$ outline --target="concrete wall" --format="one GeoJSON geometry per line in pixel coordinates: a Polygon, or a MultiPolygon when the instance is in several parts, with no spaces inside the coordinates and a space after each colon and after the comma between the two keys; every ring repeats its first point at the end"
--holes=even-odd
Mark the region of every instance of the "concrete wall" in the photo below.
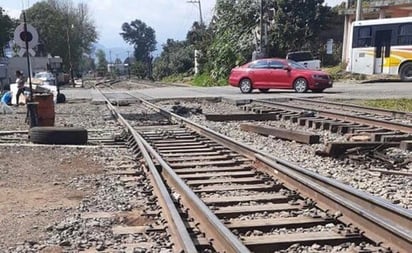
{"type": "MultiPolygon", "coordinates": [[[[8,76],[13,84],[14,83],[16,76],[15,78],[15,73],[18,69],[19,70],[23,73],[25,77],[28,77],[27,58],[25,57],[14,57],[9,59],[8,68],[8,76]]],[[[46,71],[47,69],[48,58],[46,57],[31,57],[30,59],[31,69],[32,75],[37,72],[46,71]]]]}

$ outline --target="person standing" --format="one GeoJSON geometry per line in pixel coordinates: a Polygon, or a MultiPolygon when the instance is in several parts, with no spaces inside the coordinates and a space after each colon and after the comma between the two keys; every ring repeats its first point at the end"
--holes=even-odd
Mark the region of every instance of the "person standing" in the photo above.
{"type": "Polygon", "coordinates": [[[16,101],[16,105],[19,106],[19,98],[21,94],[24,94],[24,90],[25,80],[23,75],[18,69],[16,72],[16,80],[17,88],[16,101]]]}

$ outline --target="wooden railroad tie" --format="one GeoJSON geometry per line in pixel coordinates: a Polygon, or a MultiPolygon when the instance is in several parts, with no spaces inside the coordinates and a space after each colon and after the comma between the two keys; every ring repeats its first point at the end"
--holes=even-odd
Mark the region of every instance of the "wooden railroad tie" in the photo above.
{"type": "Polygon", "coordinates": [[[259,121],[274,120],[278,120],[280,116],[276,113],[265,113],[259,114],[255,113],[251,113],[249,114],[204,114],[206,119],[206,120],[215,121],[231,121],[252,120],[259,121]]]}
{"type": "Polygon", "coordinates": [[[241,130],[246,131],[248,131],[268,136],[271,135],[281,139],[295,141],[300,143],[309,144],[319,143],[320,137],[319,135],[314,134],[306,132],[298,131],[294,130],[282,129],[273,127],[269,127],[259,126],[251,124],[241,124],[240,126],[241,130]]]}

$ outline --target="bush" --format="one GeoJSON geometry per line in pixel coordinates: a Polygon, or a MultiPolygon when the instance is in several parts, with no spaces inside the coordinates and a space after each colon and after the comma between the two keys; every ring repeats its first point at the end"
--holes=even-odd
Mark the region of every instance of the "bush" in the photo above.
{"type": "Polygon", "coordinates": [[[220,79],[216,80],[208,73],[203,73],[201,74],[195,75],[192,82],[194,86],[208,87],[215,86],[226,86],[227,84],[227,80],[225,79],[220,79]]]}
{"type": "Polygon", "coordinates": [[[366,75],[362,74],[361,74],[346,72],[346,63],[342,63],[338,65],[333,67],[328,68],[324,68],[323,70],[328,73],[332,76],[333,80],[339,80],[343,79],[354,80],[366,80],[366,75]]]}

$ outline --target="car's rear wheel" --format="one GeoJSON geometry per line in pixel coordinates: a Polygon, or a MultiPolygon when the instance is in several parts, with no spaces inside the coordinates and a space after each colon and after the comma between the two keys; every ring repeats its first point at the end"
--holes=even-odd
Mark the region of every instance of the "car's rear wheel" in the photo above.
{"type": "Polygon", "coordinates": [[[297,78],[294,82],[294,90],[298,93],[303,93],[307,91],[308,89],[308,84],[306,79],[304,78],[297,78]]]}
{"type": "Polygon", "coordinates": [[[242,93],[251,93],[253,89],[252,87],[252,83],[250,79],[246,78],[245,78],[241,80],[239,84],[239,87],[242,93]]]}
{"type": "Polygon", "coordinates": [[[400,77],[402,81],[412,81],[412,62],[408,62],[403,64],[400,70],[400,77]]]}
{"type": "Polygon", "coordinates": [[[325,90],[323,89],[313,89],[312,92],[315,93],[321,93],[325,90]]]}
{"type": "Polygon", "coordinates": [[[263,93],[268,93],[269,89],[265,88],[262,88],[258,90],[263,93]]]}

